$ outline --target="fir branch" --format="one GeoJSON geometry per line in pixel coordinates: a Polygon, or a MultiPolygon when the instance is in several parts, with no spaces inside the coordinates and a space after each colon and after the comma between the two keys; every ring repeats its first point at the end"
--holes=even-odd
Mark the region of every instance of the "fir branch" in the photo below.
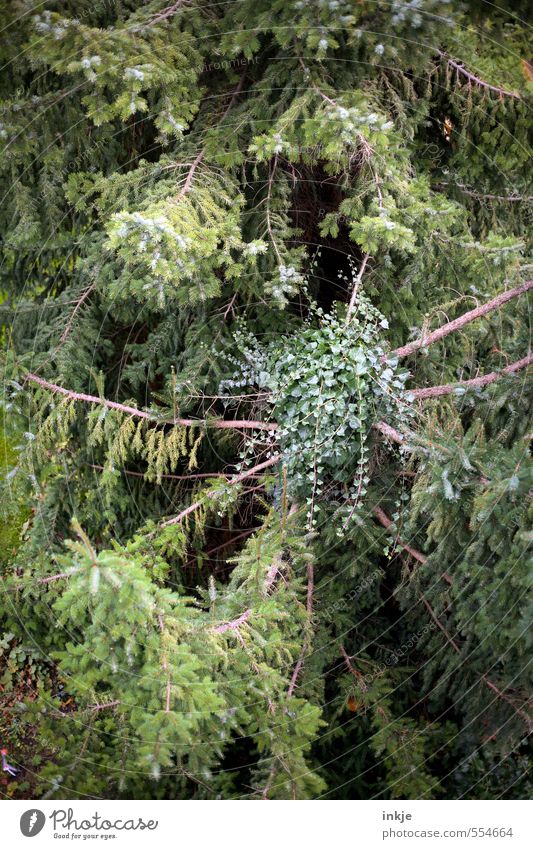
{"type": "MultiPolygon", "coordinates": [[[[446,638],[447,643],[451,646],[456,654],[462,654],[461,649],[448,630],[442,623],[429,602],[423,592],[419,591],[418,594],[420,600],[426,609],[436,625],[446,638]]],[[[529,728],[531,728],[531,718],[522,710],[515,705],[509,697],[503,692],[490,680],[486,674],[482,674],[481,679],[497,696],[511,706],[516,714],[524,720],[529,728]]],[[[386,514],[378,507],[374,507],[374,514],[380,523],[385,527],[389,527],[393,523],[386,514]]],[[[427,562],[427,558],[422,554],[418,552],[403,543],[398,538],[397,543],[420,562],[427,562]]],[[[449,575],[441,576],[450,583],[452,582],[449,575]]]]}
{"type": "Polygon", "coordinates": [[[494,371],[484,375],[468,380],[462,381],[452,384],[446,384],[430,387],[411,390],[411,394],[420,399],[440,396],[454,393],[458,390],[467,390],[473,388],[480,388],[490,384],[505,375],[514,373],[533,364],[533,354],[529,353],[526,357],[507,366],[499,371],[494,371]]]}
{"type": "Polygon", "coordinates": [[[146,419],[161,424],[181,425],[187,427],[195,427],[202,426],[223,429],[244,429],[275,430],[278,426],[274,423],[267,423],[259,421],[245,420],[225,420],[219,419],[207,420],[179,418],[169,419],[163,419],[152,413],[95,396],[74,392],[58,385],[49,382],[31,373],[26,373],[24,380],[37,384],[54,393],[60,394],[73,400],[83,401],[89,403],[94,403],[108,408],[117,410],[133,417],[146,419]]]}
{"type": "MultiPolygon", "coordinates": [[[[497,696],[509,704],[518,716],[519,715],[524,721],[530,730],[532,727],[532,719],[527,713],[519,708],[517,708],[512,699],[495,685],[484,673],[482,679],[490,690],[496,693],[497,696]]],[[[529,699],[524,701],[524,704],[529,704],[529,699]]]]}
{"type": "MultiPolygon", "coordinates": [[[[395,539],[395,543],[412,556],[416,560],[424,566],[427,562],[427,557],[417,550],[413,548],[402,540],[398,535],[395,539]]],[[[372,511],[382,526],[388,530],[392,527],[393,523],[392,520],[378,504],[372,508],[372,511]]],[[[441,576],[449,585],[453,585],[453,580],[449,574],[445,572],[441,576]]]]}
{"type": "Polygon", "coordinates": [[[466,69],[463,64],[455,61],[447,54],[439,50],[438,55],[446,61],[449,66],[455,69],[458,74],[466,78],[469,82],[477,86],[496,93],[501,97],[508,97],[516,99],[521,99],[520,95],[516,92],[512,92],[497,86],[488,83],[473,74],[466,69]]]}
{"type": "MultiPolygon", "coordinates": [[[[523,609],[513,604],[527,589],[528,471],[523,462],[528,427],[525,383],[528,342],[517,348],[515,320],[526,317],[524,299],[503,312],[502,304],[530,289],[527,249],[526,88],[498,76],[506,64],[504,45],[492,45],[487,82],[473,73],[481,49],[467,4],[451,0],[451,16],[420,15],[419,4],[377,4],[351,19],[348,3],[321,3],[296,15],[291,4],[226,3],[218,9],[188,0],[152,0],[123,17],[108,3],[96,22],[41,9],[24,27],[0,128],[10,156],[5,170],[3,325],[11,324],[5,368],[37,355],[36,373],[8,382],[5,393],[7,532],[0,540],[7,566],[3,606],[10,677],[31,667],[34,709],[16,719],[41,752],[38,780],[51,783],[47,796],[87,795],[211,797],[319,798],[353,780],[354,793],[413,798],[464,792],[482,773],[488,797],[509,793],[508,772],[493,769],[500,752],[509,755],[515,780],[528,710],[523,609]],[[345,685],[369,689],[347,709],[371,708],[372,752],[352,753],[336,774],[324,769],[320,689],[342,704],[345,685]],[[390,681],[367,676],[356,646],[377,646],[387,653],[409,632],[416,637],[416,700],[400,697],[390,681]],[[349,572],[354,557],[365,575],[379,558],[380,538],[401,565],[382,588],[394,602],[381,616],[356,617],[349,572]],[[357,643],[316,653],[314,615],[320,574],[324,605],[357,631],[357,643]],[[426,352],[441,338],[456,354],[442,360],[441,387],[431,377],[409,376],[400,357],[426,352]],[[189,594],[204,557],[219,563],[225,589],[219,610],[213,575],[199,603],[189,594]],[[79,696],[33,722],[56,680],[77,680],[79,696]],[[354,38],[354,24],[370,37],[358,40],[358,59],[336,75],[332,57],[354,38]],[[488,389],[469,396],[474,416],[452,402],[444,427],[437,414],[444,401],[481,384],[488,389]],[[388,355],[386,311],[396,302],[402,346],[388,355]],[[464,63],[447,54],[451,19],[464,27],[464,63]],[[437,754],[445,746],[472,770],[445,774],[437,754]],[[21,622],[55,662],[28,659],[21,622]],[[441,294],[449,285],[442,248],[462,271],[447,304],[441,294]],[[497,346],[477,344],[477,359],[468,366],[470,342],[499,325],[497,346]],[[89,367],[125,375],[111,394],[102,377],[88,384],[89,367]],[[434,110],[421,156],[412,145],[413,132],[434,110]],[[453,159],[453,173],[436,175],[433,165],[445,145],[453,159]],[[64,725],[70,708],[87,722],[80,740],[64,725]],[[337,252],[360,245],[351,279],[337,252]],[[503,406],[484,402],[499,386],[514,402],[503,406]],[[74,506],[78,514],[77,541],[64,539],[74,506]],[[381,508],[403,502],[409,522],[381,508]],[[306,257],[304,242],[322,247],[321,259],[306,257]],[[208,63],[208,45],[217,41],[220,63],[208,63]],[[487,263],[500,270],[497,283],[483,277],[487,263]],[[239,761],[230,783],[219,766],[239,761]],[[361,290],[377,275],[371,304],[361,290]],[[360,773],[361,756],[371,769],[370,785],[360,773]],[[288,37],[274,38],[271,15],[288,37]],[[333,307],[345,287],[343,315],[333,307]],[[498,752],[482,745],[498,735],[498,752]],[[49,605],[61,627],[50,629],[49,605]],[[287,519],[303,503],[307,515],[287,519]],[[340,676],[329,674],[336,653],[340,676]],[[265,743],[258,763],[255,738],[265,743]],[[54,82],[38,68],[54,68],[54,82]],[[105,310],[94,298],[105,291],[105,310]]],[[[332,718],[338,754],[347,726],[334,710],[332,718]]],[[[489,8],[486,26],[495,32],[506,18],[489,8]]],[[[516,25],[508,37],[519,53],[524,38],[516,25]]]]}
{"type": "MultiPolygon", "coordinates": [[[[530,730],[532,726],[532,719],[526,712],[516,706],[510,697],[502,691],[483,673],[481,676],[481,680],[492,692],[496,693],[497,697],[511,706],[516,715],[520,717],[525,723],[530,730]]],[[[448,643],[453,649],[455,653],[460,655],[461,651],[460,647],[440,620],[432,607],[423,593],[419,593],[419,597],[429,613],[434,622],[444,635],[448,643]]]]}
{"type": "Polygon", "coordinates": [[[384,355],[383,360],[393,357],[402,358],[441,339],[476,319],[485,315],[533,288],[533,280],[529,280],[514,288],[502,293],[484,304],[464,314],[458,318],[440,327],[426,336],[423,335],[419,338],[384,355]]]}
{"type": "MultiPolygon", "coordinates": [[[[205,155],[205,148],[198,153],[189,170],[183,186],[176,197],[176,201],[180,200],[187,194],[191,187],[195,171],[203,160],[205,155]]],[[[247,71],[245,69],[241,76],[238,84],[232,93],[230,101],[223,113],[219,123],[222,123],[228,114],[243,86],[246,78],[247,71]]]]}
{"type": "MultiPolygon", "coordinates": [[[[293,672],[287,693],[288,698],[292,697],[299,676],[302,669],[304,660],[309,648],[309,641],[306,636],[303,643],[300,655],[293,672]]],[[[307,587],[306,608],[309,619],[311,621],[313,610],[314,576],[314,568],[312,560],[309,560],[307,564],[307,587]]]]}
{"type": "Polygon", "coordinates": [[[410,431],[402,433],[389,425],[385,422],[381,421],[373,424],[373,427],[395,443],[402,445],[407,445],[407,440],[411,440],[414,445],[419,444],[423,447],[436,451],[438,455],[444,455],[450,457],[454,455],[454,450],[441,443],[437,443],[419,433],[414,433],[410,431]]]}
{"type": "Polygon", "coordinates": [[[230,621],[225,622],[217,626],[214,626],[211,630],[215,633],[224,633],[229,630],[234,631],[238,631],[239,627],[246,622],[252,613],[251,608],[247,608],[241,615],[235,619],[230,621]]]}
{"type": "MultiPolygon", "coordinates": [[[[228,481],[228,486],[237,484],[246,479],[256,475],[259,472],[278,463],[281,458],[280,454],[274,456],[250,469],[235,476],[228,481]]],[[[164,527],[180,523],[187,516],[194,512],[202,506],[205,501],[199,500],[190,505],[175,517],[161,523],[161,527],[164,527]]],[[[217,490],[210,490],[205,494],[204,498],[211,498],[217,494],[217,490]]]]}
{"type": "MultiPolygon", "coordinates": [[[[361,162],[369,162],[374,154],[374,150],[360,131],[355,134],[361,147],[361,162]]],[[[324,102],[336,109],[340,108],[338,102],[327,95],[311,80],[311,86],[324,102]]],[[[379,204],[381,210],[383,208],[382,204],[383,200],[378,179],[371,168],[373,180],[376,186],[379,199],[379,204]]],[[[300,56],[299,63],[303,70],[306,78],[308,74],[308,70],[300,56]]]]}
{"type": "MultiPolygon", "coordinates": [[[[165,690],[165,713],[170,713],[171,689],[171,681],[167,656],[163,651],[161,663],[163,673],[167,680],[165,690]]],[[[160,613],[157,618],[161,635],[163,636],[165,632],[163,616],[160,613]]]]}
{"type": "Polygon", "coordinates": [[[458,188],[461,193],[479,200],[492,200],[513,203],[528,203],[533,201],[533,195],[520,195],[516,194],[504,195],[499,195],[475,191],[460,183],[438,182],[434,187],[437,191],[452,186],[458,188]]]}

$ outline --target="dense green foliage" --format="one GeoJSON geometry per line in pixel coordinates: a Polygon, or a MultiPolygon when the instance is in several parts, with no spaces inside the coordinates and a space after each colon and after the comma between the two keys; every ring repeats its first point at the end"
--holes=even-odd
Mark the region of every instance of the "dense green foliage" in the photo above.
{"type": "Polygon", "coordinates": [[[529,455],[531,385],[528,381],[531,196],[528,182],[530,77],[525,3],[461,3],[454,0],[241,0],[214,4],[205,0],[51,0],[34,12],[30,0],[5,1],[0,91],[3,417],[0,636],[0,739],[17,771],[5,792],[59,798],[514,798],[527,793],[526,738],[531,728],[530,673],[532,465],[529,455]],[[509,297],[421,345],[428,334],[507,292],[509,297]]]}

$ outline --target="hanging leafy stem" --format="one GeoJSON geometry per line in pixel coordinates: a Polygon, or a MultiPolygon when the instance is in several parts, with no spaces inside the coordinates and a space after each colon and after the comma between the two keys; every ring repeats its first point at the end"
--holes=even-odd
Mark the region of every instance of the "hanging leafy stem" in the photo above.
{"type": "Polygon", "coordinates": [[[291,497],[306,505],[306,518],[310,527],[316,526],[321,505],[329,510],[332,502],[339,502],[338,536],[342,536],[348,522],[355,517],[367,491],[371,455],[369,441],[373,424],[383,418],[390,422],[404,422],[412,419],[411,396],[404,387],[410,372],[398,369],[398,359],[387,358],[384,334],[388,327],[387,320],[360,291],[357,302],[347,321],[342,309],[328,314],[314,303],[304,328],[288,340],[284,338],[263,346],[241,328],[235,337],[242,351],[240,374],[222,383],[221,389],[252,387],[270,391],[270,411],[278,426],[276,433],[291,497]]]}

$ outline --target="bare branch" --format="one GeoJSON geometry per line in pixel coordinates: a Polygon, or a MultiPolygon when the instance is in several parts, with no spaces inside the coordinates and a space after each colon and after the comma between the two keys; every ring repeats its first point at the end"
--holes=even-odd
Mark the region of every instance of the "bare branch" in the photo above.
{"type": "MultiPolygon", "coordinates": [[[[461,654],[461,649],[458,644],[441,621],[428,601],[424,593],[419,591],[419,598],[427,610],[431,618],[444,635],[448,643],[453,649],[456,654],[461,654]]],[[[511,706],[514,712],[524,720],[530,729],[532,724],[531,718],[526,712],[517,707],[509,696],[503,692],[488,678],[486,674],[482,674],[480,680],[500,698],[511,706]]],[[[397,540],[397,541],[403,548],[422,562],[428,561],[421,553],[414,550],[397,540]]],[[[379,507],[375,507],[373,512],[382,524],[386,522],[390,524],[391,520],[384,513],[379,507]]],[[[445,572],[442,577],[451,583],[451,580],[445,572]]]]}
{"type": "MultiPolygon", "coordinates": [[[[288,698],[292,696],[309,647],[309,641],[305,636],[300,655],[293,672],[287,693],[288,698]]],[[[307,566],[307,580],[308,578],[306,607],[309,619],[311,619],[313,611],[314,576],[314,569],[312,561],[309,559],[307,566]]]]}
{"type": "Polygon", "coordinates": [[[169,419],[162,419],[154,414],[96,396],[70,391],[58,385],[49,382],[33,374],[29,373],[25,375],[25,380],[39,385],[52,392],[72,399],[96,404],[119,411],[137,418],[141,418],[163,424],[169,424],[185,426],[201,426],[226,429],[254,429],[271,431],[277,429],[277,424],[258,421],[244,420],[223,420],[219,419],[207,420],[179,418],[169,419]]]}
{"type": "Polygon", "coordinates": [[[520,95],[516,92],[512,92],[490,84],[468,71],[462,64],[455,61],[445,53],[439,50],[438,53],[441,57],[445,59],[448,65],[456,70],[458,74],[466,78],[471,83],[479,87],[495,92],[501,97],[510,97],[516,99],[521,99],[520,95]]]}
{"type": "Polygon", "coordinates": [[[203,159],[205,152],[203,148],[197,156],[191,166],[188,173],[184,184],[176,197],[177,201],[186,195],[190,189],[195,172],[197,168],[203,159]]]}
{"type": "MultiPolygon", "coordinates": [[[[246,479],[256,475],[259,471],[277,464],[281,458],[280,454],[275,456],[257,465],[251,469],[241,473],[232,478],[228,482],[228,486],[234,485],[246,479]]],[[[195,502],[178,514],[177,516],[162,523],[160,527],[164,527],[180,523],[184,518],[197,510],[203,503],[203,499],[195,502]]],[[[207,493],[205,497],[210,498],[217,494],[217,490],[212,490],[207,493]]]]}
{"type": "Polygon", "coordinates": [[[38,579],[38,583],[43,584],[54,582],[54,581],[66,578],[70,578],[73,572],[67,572],[63,573],[60,573],[50,576],[43,578],[38,579]]]}
{"type": "MultiPolygon", "coordinates": [[[[403,541],[398,536],[395,539],[396,544],[411,555],[416,560],[424,566],[427,562],[427,557],[403,541]]],[[[391,519],[387,515],[382,508],[377,505],[373,507],[373,513],[383,527],[389,530],[393,523],[391,519]]],[[[442,577],[448,584],[452,585],[453,581],[451,577],[448,573],[443,573],[442,577]]]]}
{"type": "Polygon", "coordinates": [[[235,619],[221,624],[212,628],[213,633],[224,633],[229,630],[236,631],[243,624],[245,623],[252,613],[252,609],[250,608],[243,612],[240,616],[235,619]]]}
{"type": "Polygon", "coordinates": [[[515,288],[502,293],[486,303],[464,314],[458,318],[442,326],[431,333],[392,351],[383,357],[383,360],[392,357],[402,358],[441,339],[474,320],[500,307],[508,301],[530,290],[533,286],[533,280],[529,280],[515,288]]]}
{"type": "Polygon", "coordinates": [[[385,422],[379,421],[373,425],[374,428],[382,433],[392,441],[402,445],[405,441],[405,436],[385,422]]]}
{"type": "Polygon", "coordinates": [[[364,257],[361,264],[359,271],[354,281],[351,297],[347,313],[346,322],[348,324],[350,320],[355,304],[356,299],[359,286],[365,271],[370,256],[367,252],[364,257]]]}
{"type": "Polygon", "coordinates": [[[533,354],[531,354],[507,366],[500,371],[494,371],[484,375],[468,380],[462,381],[452,384],[447,384],[411,390],[411,394],[420,399],[436,397],[453,393],[459,389],[479,388],[490,384],[506,374],[511,374],[525,368],[533,363],[533,354]]]}

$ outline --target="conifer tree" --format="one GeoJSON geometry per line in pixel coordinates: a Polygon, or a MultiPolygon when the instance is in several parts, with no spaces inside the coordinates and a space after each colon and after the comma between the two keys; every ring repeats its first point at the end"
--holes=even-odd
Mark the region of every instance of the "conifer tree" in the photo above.
{"type": "Polygon", "coordinates": [[[529,146],[531,80],[525,3],[460,3],[453,0],[244,0],[214,4],[203,0],[52,0],[38,7],[28,0],[3,1],[2,79],[0,83],[2,400],[1,673],[1,741],[10,754],[10,795],[56,798],[512,798],[526,793],[526,740],[531,727],[530,641],[531,589],[531,289],[529,146]]]}

